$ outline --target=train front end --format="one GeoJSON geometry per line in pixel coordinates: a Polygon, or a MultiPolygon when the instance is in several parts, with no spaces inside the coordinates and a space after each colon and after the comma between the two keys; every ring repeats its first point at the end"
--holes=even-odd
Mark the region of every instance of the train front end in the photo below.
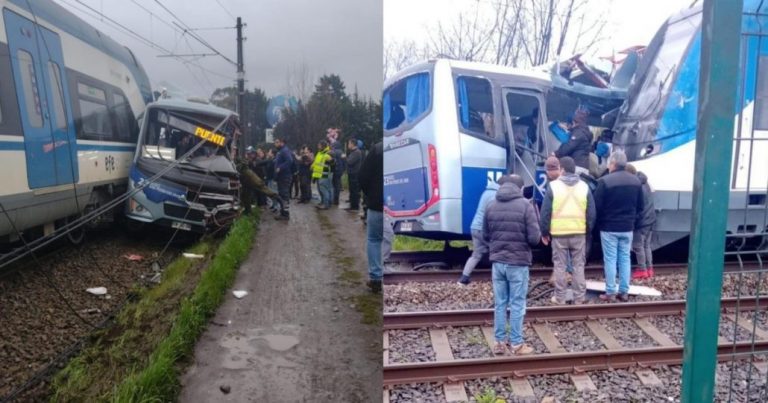
{"type": "Polygon", "coordinates": [[[209,105],[182,101],[162,100],[149,105],[143,119],[136,155],[130,172],[129,191],[135,192],[126,207],[126,217],[141,223],[151,223],[180,230],[205,233],[227,226],[238,216],[240,187],[239,177],[233,161],[234,150],[232,146],[240,132],[236,115],[230,111],[209,105]]]}

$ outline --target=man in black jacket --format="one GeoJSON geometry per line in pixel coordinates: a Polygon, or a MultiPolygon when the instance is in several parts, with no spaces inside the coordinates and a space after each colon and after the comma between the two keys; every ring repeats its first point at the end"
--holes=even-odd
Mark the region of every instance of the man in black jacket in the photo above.
{"type": "Polygon", "coordinates": [[[587,125],[588,112],[584,108],[579,108],[574,113],[572,124],[570,131],[570,138],[568,142],[562,144],[554,153],[557,158],[562,158],[567,156],[573,158],[577,166],[588,171],[589,167],[589,157],[593,136],[587,125]]]}
{"type": "Polygon", "coordinates": [[[362,162],[362,154],[358,147],[358,141],[354,138],[349,138],[347,146],[348,154],[346,159],[347,171],[348,186],[350,194],[349,199],[350,206],[346,210],[355,212],[359,211],[360,191],[359,175],[362,162]]]}
{"type": "Polygon", "coordinates": [[[293,174],[294,160],[292,151],[287,146],[282,138],[277,138],[274,142],[278,152],[274,162],[274,176],[277,183],[278,192],[283,202],[280,211],[280,218],[285,219],[289,219],[289,204],[291,196],[291,185],[293,174]]]}
{"type": "Polygon", "coordinates": [[[359,179],[362,190],[366,197],[367,213],[367,250],[369,269],[369,288],[375,293],[381,293],[383,273],[382,251],[383,229],[383,143],[379,142],[373,146],[363,162],[360,170],[359,179]]]}
{"type": "Polygon", "coordinates": [[[644,207],[643,195],[640,180],[634,175],[626,171],[627,159],[625,154],[621,151],[614,151],[608,159],[609,174],[599,179],[594,195],[603,252],[606,289],[605,294],[600,295],[600,300],[613,301],[617,298],[616,276],[618,267],[618,300],[627,301],[630,281],[630,248],[632,243],[633,231],[641,220],[644,207]]]}
{"type": "Polygon", "coordinates": [[[523,336],[523,321],[526,308],[526,298],[528,290],[529,268],[532,262],[531,247],[537,245],[541,236],[538,219],[535,208],[523,195],[521,191],[524,185],[522,178],[516,175],[502,177],[498,182],[500,187],[494,200],[487,205],[484,219],[483,232],[490,251],[490,259],[492,263],[492,279],[495,303],[494,324],[495,344],[493,348],[494,354],[502,355],[509,351],[519,355],[532,353],[534,349],[524,343],[523,336]],[[506,311],[508,307],[510,311],[509,323],[510,329],[508,338],[506,329],[507,323],[506,311]]]}

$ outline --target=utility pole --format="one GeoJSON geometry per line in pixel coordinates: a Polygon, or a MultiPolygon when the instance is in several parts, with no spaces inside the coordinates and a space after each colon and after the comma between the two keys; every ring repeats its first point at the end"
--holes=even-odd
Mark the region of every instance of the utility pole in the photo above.
{"type": "MultiPolygon", "coordinates": [[[[240,17],[238,17],[236,26],[237,32],[237,112],[239,116],[241,124],[244,124],[245,115],[244,117],[245,110],[244,99],[244,73],[243,50],[243,42],[242,29],[243,25],[240,17]]],[[[244,151],[245,138],[245,130],[244,130],[240,137],[238,147],[238,154],[242,155],[244,151]]]]}

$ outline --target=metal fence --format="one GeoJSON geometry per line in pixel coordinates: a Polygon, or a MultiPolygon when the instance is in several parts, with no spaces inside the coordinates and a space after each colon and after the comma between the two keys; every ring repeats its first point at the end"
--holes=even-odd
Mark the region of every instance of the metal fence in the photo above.
{"type": "Polygon", "coordinates": [[[768,254],[768,108],[768,19],[768,4],[754,0],[705,0],[703,4],[701,59],[692,225],[691,231],[682,388],[682,402],[733,401],[768,402],[768,310],[768,266],[764,260],[768,254]],[[731,311],[721,311],[720,297],[733,296],[744,302],[731,311]],[[738,262],[741,271],[723,275],[724,260],[738,262]],[[757,309],[747,308],[747,301],[756,303],[757,309]],[[726,233],[727,223],[738,230],[726,233]]]}

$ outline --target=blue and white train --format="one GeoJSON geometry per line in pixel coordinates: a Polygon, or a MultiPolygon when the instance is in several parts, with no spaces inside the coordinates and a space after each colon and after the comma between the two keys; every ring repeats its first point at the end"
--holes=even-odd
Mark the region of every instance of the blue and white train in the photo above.
{"type": "MultiPolygon", "coordinates": [[[[5,172],[0,189],[0,201],[17,230],[36,235],[50,234],[72,217],[97,207],[125,191],[138,133],[136,118],[153,98],[147,75],[133,53],[50,0],[0,0],[2,15],[0,19],[0,164],[5,172]]],[[[5,215],[0,215],[0,242],[16,240],[16,232],[5,215]]]]}
{"type": "MultiPolygon", "coordinates": [[[[404,69],[386,82],[383,101],[384,115],[384,183],[385,211],[392,219],[397,233],[435,239],[467,239],[470,234],[469,226],[485,184],[508,170],[522,175],[529,186],[535,184],[535,164],[560,144],[546,129],[546,122],[559,118],[547,113],[547,97],[554,90],[550,76],[543,73],[517,70],[498,66],[445,60],[434,60],[404,69]]],[[[655,247],[667,245],[688,235],[690,230],[701,36],[701,6],[694,6],[668,19],[651,42],[634,76],[627,97],[609,127],[614,129],[613,148],[625,150],[631,162],[647,175],[653,188],[657,215],[655,247]]],[[[756,0],[747,0],[742,24],[740,98],[735,114],[736,123],[728,233],[761,235],[766,231],[766,189],[768,182],[768,41],[762,27],[768,26],[768,6],[756,0]]]]}

